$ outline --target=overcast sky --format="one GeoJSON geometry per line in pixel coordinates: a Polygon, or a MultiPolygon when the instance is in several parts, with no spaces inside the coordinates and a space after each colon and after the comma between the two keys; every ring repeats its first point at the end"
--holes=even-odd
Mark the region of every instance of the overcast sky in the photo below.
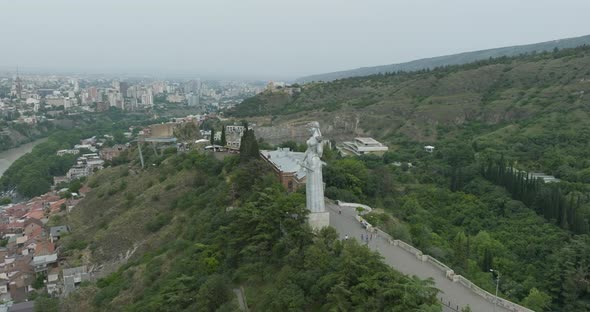
{"type": "Polygon", "coordinates": [[[538,42],[590,34],[590,0],[354,0],[232,0],[160,0],[0,0],[0,66],[34,68],[60,71],[79,70],[108,73],[113,72],[130,73],[139,72],[166,75],[178,73],[203,77],[249,77],[265,79],[286,79],[311,74],[408,61],[421,58],[498,47],[538,42]]]}

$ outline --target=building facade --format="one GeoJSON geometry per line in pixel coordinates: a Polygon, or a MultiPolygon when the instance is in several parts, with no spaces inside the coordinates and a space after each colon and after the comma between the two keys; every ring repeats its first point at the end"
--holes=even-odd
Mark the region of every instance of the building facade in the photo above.
{"type": "Polygon", "coordinates": [[[357,137],[351,142],[343,142],[339,149],[342,154],[347,155],[354,155],[358,156],[367,154],[382,155],[388,151],[388,147],[379,142],[372,138],[368,137],[357,137]]]}
{"type": "Polygon", "coordinates": [[[273,151],[265,150],[260,150],[260,155],[263,160],[270,165],[270,166],[282,185],[286,188],[288,192],[293,192],[304,186],[306,182],[306,170],[301,166],[305,153],[301,152],[294,152],[287,148],[279,148],[273,151]]]}

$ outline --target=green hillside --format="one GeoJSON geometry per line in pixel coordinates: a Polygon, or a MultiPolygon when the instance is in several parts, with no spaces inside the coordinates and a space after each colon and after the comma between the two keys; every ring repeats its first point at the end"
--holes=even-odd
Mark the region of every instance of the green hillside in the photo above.
{"type": "Polygon", "coordinates": [[[586,281],[590,273],[590,226],[590,123],[588,116],[590,109],[590,47],[581,47],[543,54],[496,59],[420,72],[378,75],[303,85],[301,92],[290,95],[283,91],[265,92],[245,101],[228,114],[241,118],[268,116],[274,126],[303,124],[311,120],[320,120],[324,136],[329,139],[353,138],[356,134],[373,136],[389,146],[391,150],[382,157],[368,156],[341,158],[333,151],[326,152],[324,174],[327,197],[352,202],[362,202],[377,209],[366,218],[394,236],[408,242],[448,264],[456,271],[493,293],[496,286],[490,268],[503,272],[499,290],[503,296],[539,311],[585,311],[590,309],[590,290],[586,281]],[[528,177],[518,170],[537,171],[555,175],[562,182],[545,184],[528,177]],[[429,154],[422,147],[427,144],[435,145],[435,151],[429,154]],[[357,124],[357,130],[345,125],[357,124]]]}
{"type": "Polygon", "coordinates": [[[459,65],[492,58],[507,57],[517,56],[521,54],[532,53],[537,53],[559,49],[573,48],[590,44],[590,35],[584,36],[550,41],[532,44],[506,47],[483,50],[422,59],[403,63],[379,66],[367,67],[349,70],[314,75],[303,77],[296,80],[300,83],[316,81],[329,81],[346,78],[396,72],[401,71],[414,71],[452,65],[459,65]]]}
{"type": "Polygon", "coordinates": [[[589,105],[590,97],[590,48],[583,47],[551,53],[489,60],[459,66],[452,66],[429,71],[369,76],[339,80],[327,83],[313,83],[304,85],[301,92],[291,95],[280,92],[265,92],[245,101],[228,114],[237,117],[272,116],[274,126],[300,120],[317,119],[336,136],[344,130],[338,126],[347,118],[349,123],[358,122],[357,134],[372,136],[392,146],[394,150],[411,142],[435,144],[450,138],[462,138],[475,144],[478,152],[501,153],[519,162],[521,169],[542,170],[572,181],[590,181],[587,143],[590,139],[589,105]]]}
{"type": "Polygon", "coordinates": [[[233,290],[243,287],[250,311],[441,311],[432,283],[405,276],[393,270],[382,262],[379,256],[353,241],[341,241],[332,229],[313,234],[306,221],[305,197],[301,194],[287,194],[273,176],[267,174],[266,165],[257,160],[241,161],[236,157],[228,157],[223,161],[195,152],[177,155],[173,150],[168,150],[161,158],[147,152],[148,162],[157,164],[146,170],[138,169],[136,150],[128,154],[127,163],[101,171],[90,179],[89,184],[94,190],[62,221],[70,225],[74,232],[61,242],[69,265],[105,265],[98,275],[103,276],[95,283],[87,283],[59,304],[63,311],[238,311],[239,303],[233,290]],[[120,259],[135,250],[125,264],[120,259]]]}

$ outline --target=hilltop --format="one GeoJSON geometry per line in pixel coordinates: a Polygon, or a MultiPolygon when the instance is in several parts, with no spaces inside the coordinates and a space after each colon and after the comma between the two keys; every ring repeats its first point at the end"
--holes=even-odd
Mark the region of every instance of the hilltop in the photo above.
{"type": "Polygon", "coordinates": [[[87,183],[92,189],[63,221],[71,227],[73,233],[59,242],[69,266],[88,265],[94,281],[83,283],[79,290],[60,302],[61,310],[70,311],[238,311],[243,303],[238,297],[242,297],[252,311],[270,311],[355,310],[361,307],[376,311],[395,305],[394,311],[441,311],[432,283],[405,276],[388,267],[377,254],[353,241],[341,241],[333,228],[313,234],[306,221],[305,197],[300,193],[287,194],[259,160],[242,161],[236,156],[230,156],[221,161],[212,156],[195,151],[177,154],[175,149],[169,149],[160,157],[148,152],[144,155],[153,166],[144,170],[139,167],[136,150],[131,150],[126,158],[118,160],[121,164],[99,172],[87,183]],[[410,285],[415,292],[403,292],[410,285]]]}
{"type": "Polygon", "coordinates": [[[372,75],[382,73],[389,73],[401,71],[414,71],[452,65],[459,65],[492,58],[516,56],[522,54],[549,51],[556,49],[572,48],[590,44],[590,35],[578,37],[556,40],[532,44],[489,49],[443,56],[421,59],[403,63],[360,68],[329,73],[319,74],[303,77],[296,80],[299,83],[303,83],[315,81],[329,81],[352,77],[372,75]]]}

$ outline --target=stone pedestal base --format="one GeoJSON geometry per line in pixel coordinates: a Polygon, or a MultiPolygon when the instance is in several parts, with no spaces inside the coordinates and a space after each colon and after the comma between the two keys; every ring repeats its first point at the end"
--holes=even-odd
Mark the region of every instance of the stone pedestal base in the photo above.
{"type": "Polygon", "coordinates": [[[321,212],[319,213],[310,213],[308,216],[308,221],[313,230],[320,230],[321,228],[329,226],[330,224],[329,212],[321,212]]]}

